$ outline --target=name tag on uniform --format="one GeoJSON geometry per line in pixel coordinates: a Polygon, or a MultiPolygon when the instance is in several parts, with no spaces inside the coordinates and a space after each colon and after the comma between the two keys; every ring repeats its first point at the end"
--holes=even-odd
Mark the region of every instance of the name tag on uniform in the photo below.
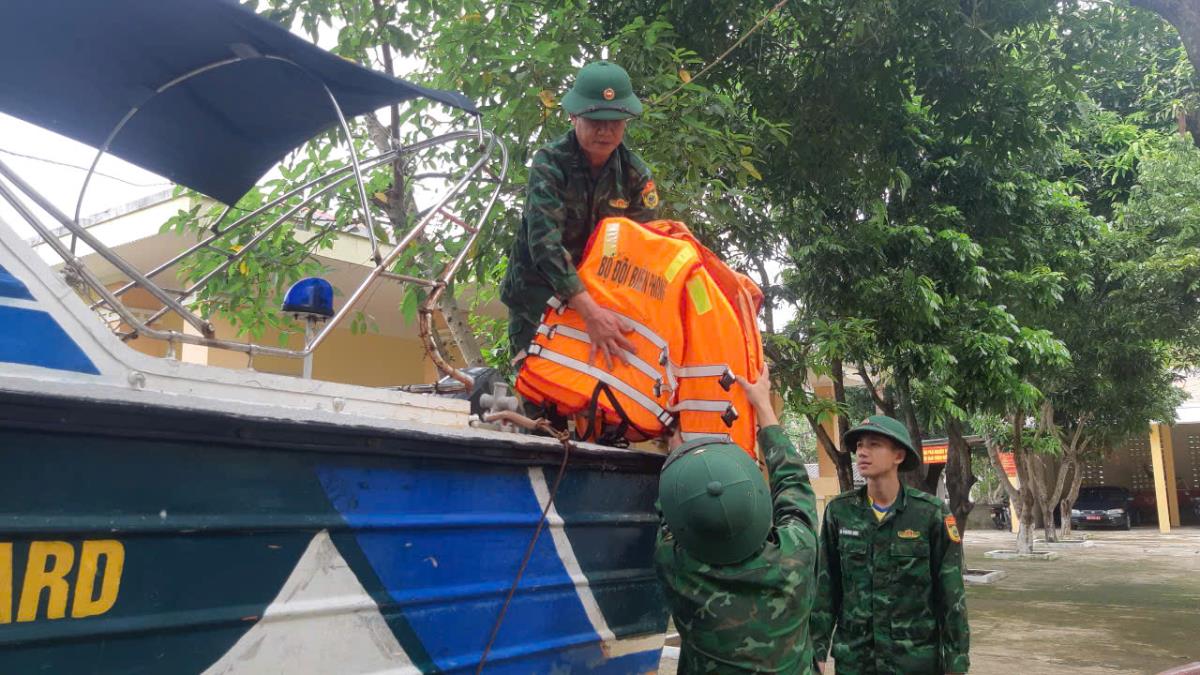
{"type": "Polygon", "coordinates": [[[898,532],[898,537],[902,539],[919,539],[921,534],[917,531],[911,529],[907,529],[898,532]]]}
{"type": "Polygon", "coordinates": [[[839,528],[839,535],[844,536],[856,537],[860,537],[860,531],[846,528],[839,528]]]}

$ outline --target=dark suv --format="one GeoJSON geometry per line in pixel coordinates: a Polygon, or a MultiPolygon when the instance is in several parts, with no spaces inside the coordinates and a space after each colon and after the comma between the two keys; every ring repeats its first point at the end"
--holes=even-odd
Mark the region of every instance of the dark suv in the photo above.
{"type": "Polygon", "coordinates": [[[1134,496],[1127,489],[1117,486],[1094,486],[1081,489],[1071,512],[1072,527],[1099,525],[1122,528],[1128,530],[1136,521],[1136,514],[1131,508],[1134,496]]]}

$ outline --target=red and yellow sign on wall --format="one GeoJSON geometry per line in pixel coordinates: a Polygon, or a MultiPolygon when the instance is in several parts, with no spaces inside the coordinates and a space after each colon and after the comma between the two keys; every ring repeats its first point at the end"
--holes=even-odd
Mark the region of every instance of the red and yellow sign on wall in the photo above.
{"type": "Polygon", "coordinates": [[[1012,452],[999,452],[998,455],[1002,466],[1006,474],[1011,478],[1015,478],[1017,475],[1017,470],[1014,455],[1012,452]]]}
{"type": "Polygon", "coordinates": [[[923,461],[926,464],[943,464],[947,462],[948,442],[935,442],[923,445],[922,449],[923,461]]]}

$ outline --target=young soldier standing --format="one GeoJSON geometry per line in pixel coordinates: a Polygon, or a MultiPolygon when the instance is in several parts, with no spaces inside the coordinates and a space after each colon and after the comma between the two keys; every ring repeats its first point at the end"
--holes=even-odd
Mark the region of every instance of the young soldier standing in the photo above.
{"type": "Polygon", "coordinates": [[[657,573],[665,588],[668,605],[682,639],[679,674],[772,672],[793,675],[813,672],[813,653],[809,636],[809,614],[815,594],[816,523],[815,500],[803,462],[777,422],[771,406],[768,374],[766,368],[754,385],[739,378],[762,426],[757,439],[770,473],[769,487],[756,462],[739,446],[710,439],[693,441],[674,448],[660,476],[661,527],[654,557],[657,573]]]}
{"type": "Polygon", "coordinates": [[[892,418],[880,415],[869,418],[845,434],[842,447],[854,451],[859,471],[868,483],[864,487],[838,495],[827,506],[822,528],[818,578],[818,598],[811,617],[814,646],[820,670],[831,645],[838,675],[899,673],[910,674],[965,673],[969,666],[969,634],[961,569],[962,547],[955,520],[941,500],[924,492],[901,485],[897,472],[918,467],[921,459],[904,425],[892,418]]]}

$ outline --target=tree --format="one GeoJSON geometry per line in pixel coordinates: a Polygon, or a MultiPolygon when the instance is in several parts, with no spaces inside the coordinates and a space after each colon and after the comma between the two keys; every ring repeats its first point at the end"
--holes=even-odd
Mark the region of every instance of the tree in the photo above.
{"type": "Polygon", "coordinates": [[[1155,12],[1177,29],[1182,42],[1193,65],[1200,72],[1200,0],[1130,0],[1130,4],[1155,12]]]}
{"type": "MultiPolygon", "coordinates": [[[[512,151],[513,166],[497,212],[458,282],[472,278],[483,291],[476,302],[490,300],[505,268],[505,256],[521,210],[526,162],[536,147],[567,130],[567,121],[557,104],[579,63],[612,52],[629,71],[648,107],[645,117],[629,127],[629,142],[655,169],[664,215],[685,220],[709,235],[727,230],[734,213],[728,204],[740,200],[743,186],[760,178],[756,164],[762,161],[753,139],[763,136],[782,138],[786,130],[740,105],[730,93],[690,81],[689,71],[700,64],[696,54],[675,45],[671,24],[638,15],[608,31],[589,11],[588,4],[571,0],[553,5],[525,2],[382,3],[377,0],[263,0],[263,12],[286,25],[299,24],[314,41],[336,35],[336,54],[430,86],[460,90],[480,105],[485,126],[496,130],[512,151]],[[401,64],[413,68],[399,73],[401,64]]],[[[307,230],[321,213],[331,215],[304,248],[295,244],[296,223],[287,223],[244,260],[250,272],[283,261],[296,271],[304,260],[312,272],[310,255],[359,221],[352,185],[328,193],[300,223],[307,230]]],[[[234,273],[214,280],[202,299],[203,312],[224,314],[243,330],[258,334],[267,324],[288,328],[288,320],[272,313],[274,297],[294,272],[270,284],[248,285],[234,273]]],[[[416,214],[413,165],[396,162],[371,171],[369,191],[379,239],[389,241],[411,224],[416,214]]],[[[354,126],[355,143],[361,152],[419,140],[447,122],[444,110],[418,101],[401,111],[393,109],[385,120],[369,114],[354,126]]],[[[503,333],[485,321],[473,324],[484,334],[475,334],[451,288],[441,307],[455,345],[469,364],[504,352],[503,333]]],[[[331,133],[314,140],[281,167],[285,180],[312,177],[346,162],[342,141],[331,133]]],[[[404,255],[392,271],[409,276],[427,273],[430,258],[456,256],[466,240],[447,226],[429,230],[410,255],[404,255]]],[[[494,182],[471,186],[456,211],[445,216],[470,221],[483,206],[494,182]]],[[[210,223],[197,209],[175,217],[168,227],[198,232],[210,223]]],[[[462,172],[464,158],[443,150],[429,159],[445,173],[462,172]]],[[[205,251],[184,272],[195,278],[223,259],[218,251],[205,251]]],[[[237,207],[244,210],[284,190],[284,181],[270,181],[266,189],[247,196],[237,207]]],[[[401,309],[411,321],[424,292],[410,287],[401,309]]],[[[353,325],[362,330],[370,325],[369,317],[359,316],[353,325]]],[[[217,246],[237,244],[232,240],[216,242],[217,246]]]]}

